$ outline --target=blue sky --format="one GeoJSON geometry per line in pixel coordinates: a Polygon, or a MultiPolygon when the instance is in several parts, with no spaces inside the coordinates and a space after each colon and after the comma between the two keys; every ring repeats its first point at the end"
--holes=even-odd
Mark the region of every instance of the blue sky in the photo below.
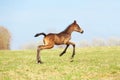
{"type": "Polygon", "coordinates": [[[72,41],[76,42],[77,41],[84,40],[82,39],[90,40],[97,37],[106,38],[106,39],[110,37],[120,37],[120,0],[0,0],[0,25],[5,27],[9,29],[12,35],[12,46],[11,44],[12,49],[17,49],[22,45],[29,42],[36,42],[40,40],[41,42],[42,38],[43,37],[38,38],[34,38],[33,35],[39,32],[44,32],[46,33],[53,32],[53,33],[62,31],[63,30],[70,24],[75,20],[77,20],[78,23],[85,32],[85,33],[81,35],[81,34],[75,32],[72,36],[72,41]]]}

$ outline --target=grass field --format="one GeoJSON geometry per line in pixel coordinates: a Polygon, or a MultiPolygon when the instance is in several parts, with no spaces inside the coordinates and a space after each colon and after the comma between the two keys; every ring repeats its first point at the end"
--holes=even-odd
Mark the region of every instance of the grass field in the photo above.
{"type": "Polygon", "coordinates": [[[59,53],[62,52],[63,49],[58,49],[44,50],[41,52],[42,56],[42,62],[43,60],[44,64],[37,64],[36,61],[36,51],[34,50],[15,51],[0,51],[0,80],[120,80],[120,47],[96,47],[92,48],[77,48],[76,50],[76,54],[73,62],[70,62],[70,57],[72,53],[72,49],[68,49],[67,53],[61,57],[59,57],[59,53]]]}

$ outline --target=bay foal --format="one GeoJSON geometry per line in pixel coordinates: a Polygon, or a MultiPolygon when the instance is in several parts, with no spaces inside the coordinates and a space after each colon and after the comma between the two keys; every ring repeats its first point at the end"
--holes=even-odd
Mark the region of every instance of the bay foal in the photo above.
{"type": "Polygon", "coordinates": [[[71,58],[73,58],[75,54],[75,44],[74,43],[69,41],[71,38],[71,33],[74,31],[82,33],[84,32],[77,23],[75,20],[71,25],[70,25],[63,31],[59,33],[54,34],[56,33],[50,33],[46,35],[45,33],[38,33],[34,36],[37,37],[40,35],[44,35],[44,40],[43,38],[44,45],[39,45],[37,49],[37,63],[42,63],[41,58],[41,56],[40,51],[44,49],[50,49],[54,47],[54,45],[60,45],[65,44],[66,46],[66,48],[64,50],[60,55],[61,57],[65,52],[66,54],[66,51],[70,44],[71,45],[73,46],[73,52],[71,58]]]}

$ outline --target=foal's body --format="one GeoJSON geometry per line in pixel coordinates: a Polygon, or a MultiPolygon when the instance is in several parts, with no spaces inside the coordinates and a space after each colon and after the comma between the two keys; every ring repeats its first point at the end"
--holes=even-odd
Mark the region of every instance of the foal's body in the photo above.
{"type": "Polygon", "coordinates": [[[44,35],[44,39],[43,42],[44,40],[44,45],[39,45],[37,49],[37,63],[42,63],[41,59],[40,58],[40,50],[45,49],[49,49],[54,47],[54,45],[60,45],[65,44],[66,46],[66,47],[62,53],[59,55],[62,56],[64,54],[69,46],[70,45],[74,46],[73,47],[73,51],[72,58],[74,57],[75,53],[75,44],[74,43],[69,41],[71,38],[71,34],[73,31],[77,31],[78,32],[83,33],[83,31],[76,22],[75,20],[71,25],[68,26],[65,30],[61,32],[56,34],[54,33],[50,33],[46,35],[45,33],[39,33],[34,36],[36,37],[40,35],[44,35]]]}

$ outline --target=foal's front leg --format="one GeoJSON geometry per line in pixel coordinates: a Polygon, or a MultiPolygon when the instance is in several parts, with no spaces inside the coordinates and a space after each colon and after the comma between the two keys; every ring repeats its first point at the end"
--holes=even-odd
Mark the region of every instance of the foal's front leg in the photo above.
{"type": "Polygon", "coordinates": [[[66,51],[69,46],[69,44],[67,44],[66,48],[64,50],[59,56],[62,56],[65,52],[66,54],[66,51]]]}
{"type": "Polygon", "coordinates": [[[75,52],[75,44],[72,42],[70,42],[66,43],[70,45],[70,43],[73,47],[73,53],[71,57],[72,58],[74,58],[75,52]]]}
{"type": "Polygon", "coordinates": [[[75,52],[75,44],[72,42],[67,42],[67,46],[66,47],[62,53],[59,55],[62,56],[65,52],[66,54],[66,51],[70,44],[73,46],[73,53],[71,57],[72,58],[74,58],[75,52]]]}

